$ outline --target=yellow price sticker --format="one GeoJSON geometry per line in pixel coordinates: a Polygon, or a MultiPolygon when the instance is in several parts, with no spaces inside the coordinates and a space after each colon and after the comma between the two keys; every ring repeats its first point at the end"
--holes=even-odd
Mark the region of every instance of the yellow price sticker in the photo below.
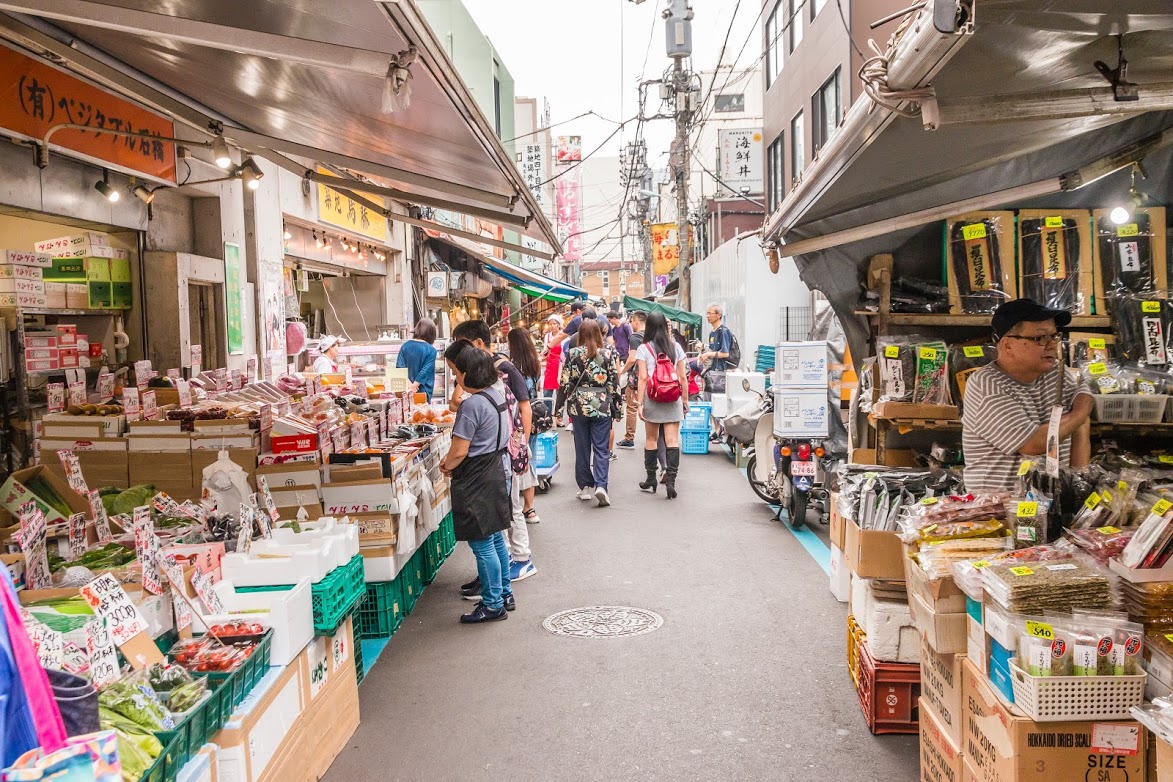
{"type": "Polygon", "coordinates": [[[1048,640],[1054,640],[1055,636],[1055,632],[1052,625],[1043,622],[1033,621],[1027,621],[1025,624],[1028,636],[1048,640]]]}
{"type": "Polygon", "coordinates": [[[1141,305],[1142,312],[1149,313],[1159,313],[1161,310],[1161,301],[1143,301],[1141,305]]]}
{"type": "Polygon", "coordinates": [[[984,348],[981,346],[963,346],[963,352],[966,357],[973,358],[979,358],[984,357],[984,348]]]}
{"type": "Polygon", "coordinates": [[[1113,496],[1109,490],[1105,488],[1102,493],[1103,500],[1107,502],[1112,502],[1113,496]]]}
{"type": "Polygon", "coordinates": [[[1063,217],[1059,216],[1050,216],[1045,218],[1044,223],[1046,228],[1062,228],[1064,223],[1063,217]]]}
{"type": "Polygon", "coordinates": [[[983,569],[987,567],[991,564],[988,560],[980,560],[972,563],[973,567],[978,570],[983,569]]]}
{"type": "Polygon", "coordinates": [[[1111,535],[1120,533],[1121,530],[1115,527],[1109,526],[1101,527],[1096,530],[1103,535],[1111,535]]]}
{"type": "Polygon", "coordinates": [[[1085,506],[1089,509],[1095,509],[1099,505],[1102,500],[1102,496],[1094,491],[1085,501],[1085,506]]]}
{"type": "Polygon", "coordinates": [[[1173,634],[1165,634],[1165,638],[1171,642],[1173,642],[1173,634]]]}
{"type": "Polygon", "coordinates": [[[1017,475],[1020,477],[1026,476],[1033,466],[1033,461],[1029,460],[1024,460],[1020,465],[1017,475]]]}
{"type": "Polygon", "coordinates": [[[1025,501],[1016,503],[1016,515],[1020,518],[1032,518],[1036,516],[1038,511],[1038,502],[1034,501],[1025,501]]]}
{"type": "Polygon", "coordinates": [[[1034,571],[1030,567],[1022,566],[1018,566],[1010,569],[1011,573],[1017,576],[1026,576],[1033,575],[1034,571]]]}
{"type": "Polygon", "coordinates": [[[888,358],[899,358],[899,347],[894,345],[885,347],[884,355],[888,358]]]}
{"type": "Polygon", "coordinates": [[[936,360],[938,356],[938,350],[930,347],[921,347],[919,353],[920,358],[926,360],[936,360]]]}
{"type": "Polygon", "coordinates": [[[1101,362],[1095,362],[1088,365],[1087,369],[1090,375],[1097,376],[1102,375],[1107,373],[1107,368],[1105,363],[1101,362]]]}
{"type": "Polygon", "coordinates": [[[1089,348],[1096,350],[1106,350],[1106,340],[1103,338],[1090,338],[1088,341],[1089,348]]]}
{"type": "Polygon", "coordinates": [[[1160,463],[1165,464],[1173,464],[1173,455],[1161,455],[1158,457],[1160,463]]]}
{"type": "Polygon", "coordinates": [[[970,241],[987,237],[987,231],[985,223],[976,223],[978,224],[967,225],[962,227],[962,231],[964,240],[970,241]]]}
{"type": "Polygon", "coordinates": [[[1117,237],[1133,237],[1139,235],[1139,226],[1135,223],[1122,225],[1117,228],[1117,237]]]}
{"type": "Polygon", "coordinates": [[[1166,514],[1173,505],[1167,500],[1158,500],[1151,509],[1153,514],[1160,516],[1166,514]]]}
{"type": "Polygon", "coordinates": [[[1123,480],[1118,480],[1118,490],[1123,491],[1127,491],[1128,487],[1127,483],[1123,480]]]}
{"type": "Polygon", "coordinates": [[[921,500],[921,504],[925,506],[930,506],[935,504],[939,501],[937,497],[926,497],[921,500]]]}

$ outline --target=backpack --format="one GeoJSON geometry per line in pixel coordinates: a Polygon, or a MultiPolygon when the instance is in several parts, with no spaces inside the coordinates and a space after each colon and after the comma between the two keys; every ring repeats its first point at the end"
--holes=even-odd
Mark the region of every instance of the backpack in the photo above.
{"type": "Polygon", "coordinates": [[[545,400],[537,394],[535,381],[530,378],[526,378],[527,387],[530,391],[531,399],[531,431],[532,435],[540,434],[550,430],[553,426],[553,420],[545,400]]]}
{"type": "Polygon", "coordinates": [[[740,367],[741,359],[741,352],[739,344],[736,337],[730,332],[730,348],[728,357],[725,359],[727,368],[735,370],[740,367]]]}
{"type": "Polygon", "coordinates": [[[681,399],[680,379],[676,367],[676,362],[666,354],[657,352],[655,369],[648,379],[646,389],[647,397],[656,402],[671,403],[681,399]]]}
{"type": "Polygon", "coordinates": [[[511,469],[516,476],[525,472],[529,466],[529,452],[520,415],[519,403],[510,388],[508,375],[499,369],[500,364],[507,359],[501,358],[495,361],[494,365],[499,371],[499,377],[502,382],[507,407],[511,412],[513,426],[507,446],[510,457],[511,469]]]}

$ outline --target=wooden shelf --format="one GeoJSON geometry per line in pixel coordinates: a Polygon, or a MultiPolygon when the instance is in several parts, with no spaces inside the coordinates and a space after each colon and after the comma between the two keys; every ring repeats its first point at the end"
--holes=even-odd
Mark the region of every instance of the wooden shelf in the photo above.
{"type": "MultiPolygon", "coordinates": [[[[957,315],[942,313],[889,313],[887,317],[889,325],[898,326],[923,326],[990,327],[991,315],[975,315],[963,314],[957,315]]],[[[1110,328],[1112,319],[1106,315],[1093,315],[1091,316],[1073,316],[1070,328],[1110,328]]],[[[863,310],[857,310],[854,314],[871,319],[878,319],[882,313],[863,310]]]]}
{"type": "Polygon", "coordinates": [[[129,310],[108,308],[100,309],[60,309],[38,308],[22,308],[18,311],[23,315],[71,316],[122,316],[129,310]]]}
{"type": "Polygon", "coordinates": [[[878,419],[869,414],[868,418],[870,425],[874,428],[888,427],[905,428],[919,430],[961,430],[961,420],[955,419],[894,419],[888,418],[878,419]]]}

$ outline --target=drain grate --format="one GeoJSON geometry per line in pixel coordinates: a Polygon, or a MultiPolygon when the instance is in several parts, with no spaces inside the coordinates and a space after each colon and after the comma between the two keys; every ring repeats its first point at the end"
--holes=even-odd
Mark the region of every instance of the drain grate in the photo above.
{"type": "Polygon", "coordinates": [[[655,631],[663,624],[663,618],[654,612],[644,609],[620,606],[590,606],[560,612],[545,619],[542,626],[552,634],[582,638],[611,638],[632,637],[655,631]]]}

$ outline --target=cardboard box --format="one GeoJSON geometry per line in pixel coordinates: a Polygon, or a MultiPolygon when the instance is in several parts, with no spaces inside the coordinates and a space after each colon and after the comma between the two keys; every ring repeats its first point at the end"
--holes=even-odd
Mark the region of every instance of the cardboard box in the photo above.
{"type": "Polygon", "coordinates": [[[348,483],[367,481],[381,481],[384,477],[381,465],[377,463],[369,464],[342,465],[334,464],[327,465],[324,469],[326,482],[331,484],[348,483]]]}
{"type": "Polygon", "coordinates": [[[830,408],[827,387],[809,389],[788,389],[776,388],[772,389],[775,403],[773,425],[773,432],[779,436],[828,437],[830,408]]]}
{"type": "Polygon", "coordinates": [[[317,434],[297,434],[295,435],[275,435],[270,438],[270,446],[273,453],[278,454],[296,452],[301,453],[318,451],[317,434]]]}
{"type": "MultiPolygon", "coordinates": [[[[897,449],[887,449],[885,459],[887,466],[910,467],[920,467],[913,450],[897,449]]],[[[875,448],[855,448],[851,454],[851,464],[876,465],[877,453],[875,448]]]]}
{"type": "Polygon", "coordinates": [[[905,578],[904,565],[904,545],[895,532],[867,530],[861,530],[854,520],[848,520],[846,526],[844,551],[850,571],[861,578],[901,581],[905,578]]]}
{"type": "Polygon", "coordinates": [[[74,416],[67,413],[46,414],[42,419],[47,434],[51,426],[59,433],[70,436],[67,430],[72,431],[70,427],[98,424],[102,426],[101,435],[107,437],[118,437],[126,431],[126,419],[124,415],[93,416],[74,416]]]}
{"type": "Polygon", "coordinates": [[[26,347],[25,352],[26,363],[30,363],[44,361],[52,361],[56,363],[60,361],[60,351],[56,348],[32,347],[26,347]]]}
{"type": "MultiPolygon", "coordinates": [[[[316,782],[322,778],[354,734],[361,720],[359,693],[352,649],[339,649],[339,639],[343,638],[352,644],[349,620],[339,635],[331,639],[322,639],[330,642],[329,661],[331,668],[329,681],[324,690],[310,706],[303,721],[303,731],[315,737],[314,742],[306,742],[313,747],[307,770],[309,782],[316,782]]],[[[275,778],[285,782],[286,778],[275,778]]]]}
{"type": "Polygon", "coordinates": [[[129,452],[171,453],[188,455],[188,462],[190,466],[191,438],[186,432],[178,432],[171,434],[141,434],[133,430],[127,435],[128,447],[129,452]]]}
{"type": "Polygon", "coordinates": [[[378,547],[396,544],[400,519],[398,515],[386,513],[363,513],[361,514],[351,514],[350,519],[358,528],[360,545],[378,547]]]}
{"type": "Polygon", "coordinates": [[[934,650],[923,636],[920,655],[921,699],[928,708],[921,708],[922,722],[925,712],[931,710],[938,725],[947,735],[951,744],[959,747],[961,743],[963,724],[963,693],[961,664],[966,656],[962,654],[942,654],[934,650]]]}
{"type": "Polygon", "coordinates": [[[35,252],[31,252],[16,250],[4,250],[0,256],[0,260],[5,265],[12,265],[43,268],[51,266],[52,258],[50,254],[39,251],[35,252]]]}
{"type": "Polygon", "coordinates": [[[167,452],[143,452],[132,450],[128,452],[129,464],[129,480],[131,485],[146,484],[154,484],[162,489],[163,485],[185,488],[189,494],[193,485],[192,476],[192,461],[190,452],[185,453],[167,452]]]}
{"type": "MultiPolygon", "coordinates": [[[[230,460],[242,467],[247,474],[250,485],[255,488],[255,475],[257,455],[257,448],[231,448],[227,450],[230,460]]],[[[219,451],[213,450],[199,450],[193,448],[191,453],[192,471],[191,477],[193,485],[201,485],[203,478],[203,470],[215,462],[219,457],[219,451]]]]}
{"type": "Polygon", "coordinates": [[[966,609],[966,595],[955,583],[951,577],[935,580],[931,580],[915,558],[908,556],[905,560],[905,578],[909,595],[918,595],[932,611],[939,613],[964,613],[966,609]]]}
{"type": "Polygon", "coordinates": [[[321,489],[322,500],[326,513],[332,515],[385,512],[399,513],[398,499],[392,481],[383,479],[336,484],[324,484],[321,489]]]}
{"type": "Polygon", "coordinates": [[[0,279],[19,279],[43,281],[43,273],[41,269],[37,267],[26,266],[10,264],[0,264],[0,279]]]}
{"type": "Polygon", "coordinates": [[[775,367],[773,387],[790,388],[801,388],[824,387],[828,386],[828,372],[829,364],[827,341],[809,341],[807,342],[784,342],[777,344],[775,352],[775,367]]]}
{"type": "Polygon", "coordinates": [[[24,346],[26,350],[35,349],[51,348],[54,349],[58,348],[58,341],[59,335],[54,331],[35,332],[31,331],[26,333],[24,340],[24,346]]]}
{"type": "Polygon", "coordinates": [[[1059,780],[1105,780],[1109,782],[1144,779],[1146,768],[1145,729],[1135,721],[1036,723],[1025,717],[1014,714],[998,697],[984,676],[967,660],[962,663],[965,713],[963,751],[978,782],[1055,782],[1059,780]]]}
{"type": "Polygon", "coordinates": [[[110,246],[110,238],[107,234],[98,232],[81,232],[35,243],[34,248],[37,253],[49,254],[55,257],[68,257],[69,251],[82,245],[106,247],[110,246]]]}
{"type": "Polygon", "coordinates": [[[217,759],[223,779],[241,782],[255,782],[262,779],[266,768],[290,743],[314,744],[302,730],[302,716],[308,704],[307,693],[306,650],[285,668],[271,667],[269,672],[231,716],[227,724],[213,737],[212,742],[218,746],[217,759]]]}
{"type": "Polygon", "coordinates": [[[90,307],[91,301],[88,286],[84,284],[65,284],[67,306],[72,309],[85,309],[90,307]]]}
{"type": "MultiPolygon", "coordinates": [[[[315,467],[321,464],[321,455],[318,451],[303,452],[263,453],[258,456],[258,467],[268,467],[280,465],[297,463],[314,465],[315,467]]],[[[320,482],[320,475],[318,481],[320,482]]]]}
{"type": "Polygon", "coordinates": [[[79,358],[78,351],[74,348],[61,348],[59,352],[59,367],[62,369],[71,369],[79,367],[79,358]]]}
{"type": "Polygon", "coordinates": [[[66,517],[37,497],[27,486],[30,481],[44,482],[64,501],[73,513],[89,514],[88,501],[76,493],[63,478],[59,477],[42,464],[13,472],[0,488],[0,504],[14,515],[18,514],[21,505],[31,500],[35,501],[44,514],[49,523],[67,521],[66,517]]]}
{"type": "Polygon", "coordinates": [[[967,647],[967,616],[964,612],[958,613],[942,613],[933,611],[929,605],[924,602],[920,595],[910,594],[909,603],[915,626],[927,640],[931,648],[942,654],[966,653],[967,647]]]}
{"type": "Polygon", "coordinates": [[[830,545],[842,549],[844,545],[845,537],[846,519],[839,513],[838,504],[839,492],[831,492],[829,502],[830,509],[829,538],[830,545]]]}
{"type": "Polygon", "coordinates": [[[193,429],[195,434],[203,435],[236,434],[249,433],[251,430],[248,418],[229,418],[223,419],[193,420],[193,429]]]}
{"type": "Polygon", "coordinates": [[[38,308],[37,307],[47,307],[47,300],[45,296],[41,295],[18,293],[0,293],[0,306],[5,307],[38,308]]]}
{"type": "Polygon", "coordinates": [[[1072,283],[1077,306],[1067,308],[1075,315],[1093,315],[1093,298],[1096,293],[1094,282],[1093,263],[1092,219],[1089,210],[1069,209],[1025,209],[1018,212],[1018,242],[1019,296],[1042,300],[1038,292],[1041,284],[1060,284],[1064,281],[1072,283]],[[1069,246],[1064,240],[1065,235],[1072,235],[1078,242],[1078,258],[1068,258],[1069,246]],[[1041,271],[1031,272],[1031,255],[1038,257],[1042,267],[1041,271]]]}
{"type": "MultiPolygon", "coordinates": [[[[1173,745],[1159,738],[1154,739],[1155,749],[1155,782],[1173,782],[1173,745]]],[[[1150,775],[1151,780],[1154,778],[1150,775]]]]}
{"type": "Polygon", "coordinates": [[[131,485],[129,481],[129,461],[125,441],[117,438],[101,438],[93,440],[65,440],[41,438],[41,462],[65,481],[66,477],[57,453],[61,450],[72,450],[78,459],[86,483],[92,489],[108,486],[127,487],[131,485]]]}
{"type": "MultiPolygon", "coordinates": [[[[191,435],[190,440],[192,450],[211,451],[217,451],[222,449],[245,450],[256,450],[256,436],[248,431],[243,433],[205,434],[196,433],[191,435]]],[[[255,458],[253,466],[255,470],[255,458]]]]}
{"type": "Polygon", "coordinates": [[[0,276],[0,292],[5,293],[19,293],[39,295],[45,295],[45,283],[41,280],[34,280],[21,277],[6,277],[0,276]]]}
{"type": "Polygon", "coordinates": [[[66,283],[45,281],[45,288],[46,306],[50,308],[64,309],[68,307],[67,291],[67,287],[66,283]]]}
{"type": "Polygon", "coordinates": [[[987,291],[999,295],[1004,300],[1018,299],[1015,254],[1016,221],[1012,211],[981,211],[967,213],[949,218],[945,222],[945,244],[946,272],[951,314],[990,312],[992,308],[985,306],[981,296],[970,300],[968,306],[962,299],[957,277],[961,269],[965,269],[967,280],[967,291],[987,291]],[[995,254],[998,268],[994,270],[995,254]]]}
{"type": "MultiPolygon", "coordinates": [[[[300,487],[309,486],[320,487],[322,482],[320,469],[314,462],[290,462],[282,464],[264,465],[256,467],[256,476],[264,475],[271,490],[275,490],[281,487],[300,487]]],[[[258,461],[263,457],[258,456],[258,461]]]]}
{"type": "Polygon", "coordinates": [[[944,405],[924,404],[890,401],[882,401],[876,403],[873,409],[873,417],[880,419],[914,419],[937,420],[956,420],[960,418],[959,408],[954,405],[944,405]]]}
{"type": "Polygon", "coordinates": [[[56,324],[55,329],[58,333],[59,345],[76,347],[77,341],[77,326],[74,324],[56,324]]]}
{"type": "Polygon", "coordinates": [[[919,702],[920,758],[920,782],[956,782],[962,774],[963,756],[959,747],[959,743],[940,722],[927,701],[923,696],[919,702]]]}

